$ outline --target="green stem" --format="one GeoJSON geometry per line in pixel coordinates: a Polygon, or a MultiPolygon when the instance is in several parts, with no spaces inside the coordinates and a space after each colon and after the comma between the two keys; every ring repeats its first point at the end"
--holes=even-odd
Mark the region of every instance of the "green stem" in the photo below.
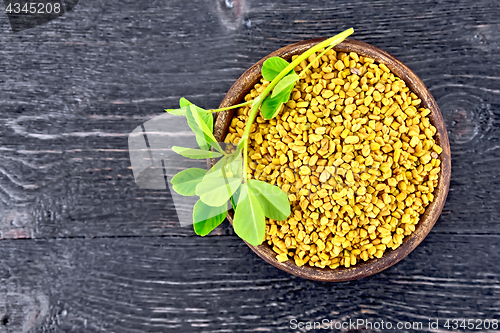
{"type": "Polygon", "coordinates": [[[317,56],[315,58],[312,62],[308,62],[310,63],[303,69],[299,75],[300,78],[304,77],[303,76],[310,67],[318,60],[324,55],[337,44],[331,44],[331,45],[327,47],[324,51],[317,56]]]}
{"type": "Polygon", "coordinates": [[[252,103],[254,101],[252,100],[242,103],[226,107],[217,109],[211,109],[208,111],[215,112],[219,112],[228,110],[241,107],[252,103]]]}
{"type": "Polygon", "coordinates": [[[279,81],[304,60],[321,49],[333,45],[337,45],[354,32],[353,28],[350,28],[335,36],[325,40],[319,43],[307,50],[296,58],[275,77],[266,88],[253,102],[242,137],[238,145],[243,145],[244,162],[243,166],[244,170],[243,175],[244,182],[246,182],[247,176],[247,164],[248,140],[252,124],[256,117],[260,106],[266,97],[268,96],[279,81]]]}

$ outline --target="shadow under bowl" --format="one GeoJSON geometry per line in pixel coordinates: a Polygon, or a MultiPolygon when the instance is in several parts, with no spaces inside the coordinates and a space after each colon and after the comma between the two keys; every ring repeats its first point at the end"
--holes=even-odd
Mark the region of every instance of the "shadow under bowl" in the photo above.
{"type": "MultiPolygon", "coordinates": [[[[434,191],[434,201],[427,206],[425,211],[412,234],[404,238],[403,244],[394,250],[389,250],[380,258],[376,258],[361,262],[349,268],[340,267],[336,269],[312,267],[308,265],[299,267],[291,260],[280,262],[276,259],[276,253],[265,243],[258,246],[247,245],[264,260],[276,267],[287,272],[303,278],[320,281],[338,282],[362,278],[379,272],[399,262],[420,244],[430,231],[440,215],[445,202],[449,187],[451,171],[451,158],[449,142],[443,118],[436,102],[424,84],[417,75],[401,62],[386,52],[369,44],[354,40],[346,40],[333,48],[338,52],[353,52],[373,59],[380,64],[385,64],[395,75],[404,80],[406,84],[422,101],[422,106],[431,110],[428,117],[437,130],[435,137],[436,143],[444,149],[440,155],[441,169],[438,180],[438,184],[434,191]]],[[[269,57],[278,56],[288,60],[294,55],[299,55],[325,38],[307,40],[286,46],[268,55],[249,68],[232,86],[220,104],[219,108],[225,107],[241,103],[244,97],[261,78],[261,70],[263,62],[269,57]]],[[[220,142],[224,142],[235,109],[219,113],[214,126],[214,136],[220,142]]],[[[232,224],[232,216],[228,215],[228,218],[232,224]]]]}

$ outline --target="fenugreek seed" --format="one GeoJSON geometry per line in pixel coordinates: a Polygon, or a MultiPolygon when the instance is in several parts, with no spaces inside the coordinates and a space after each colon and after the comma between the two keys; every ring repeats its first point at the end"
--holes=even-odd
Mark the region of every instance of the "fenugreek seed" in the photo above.
{"type": "Polygon", "coordinates": [[[328,80],[332,79],[336,77],[336,74],[334,73],[328,73],[323,75],[323,79],[328,80]]]}
{"type": "Polygon", "coordinates": [[[440,171],[440,167],[437,167],[433,169],[428,173],[431,175],[435,175],[439,173],[440,171]]]}
{"type": "Polygon", "coordinates": [[[387,244],[392,240],[392,236],[390,235],[387,236],[381,239],[382,244],[387,244]]]}
{"type": "Polygon", "coordinates": [[[427,153],[420,157],[420,159],[419,159],[422,164],[426,164],[430,162],[432,158],[432,157],[430,153],[427,153]]]}
{"type": "Polygon", "coordinates": [[[418,137],[419,136],[413,136],[410,141],[410,145],[411,147],[415,147],[420,141],[418,137]]]}
{"type": "Polygon", "coordinates": [[[437,154],[441,154],[442,150],[443,149],[439,146],[435,144],[432,147],[432,148],[437,154]]]}
{"type": "Polygon", "coordinates": [[[378,90],[380,93],[381,91],[381,93],[385,91],[385,86],[381,83],[377,83],[374,88],[378,90]]]}
{"type": "Polygon", "coordinates": [[[354,178],[352,170],[349,170],[346,174],[346,180],[352,183],[354,182],[354,178]]]}
{"type": "Polygon", "coordinates": [[[379,67],[384,71],[387,73],[391,72],[390,71],[385,64],[380,64],[379,67]]]}
{"type": "Polygon", "coordinates": [[[257,143],[258,144],[260,144],[258,145],[262,144],[263,140],[262,134],[260,132],[255,135],[255,139],[257,143]]]}
{"type": "Polygon", "coordinates": [[[307,166],[304,166],[300,167],[300,174],[303,175],[307,175],[311,174],[311,169],[307,166]]]}
{"type": "Polygon", "coordinates": [[[403,202],[406,198],[407,195],[403,192],[402,192],[396,196],[396,200],[399,202],[403,202]]]}
{"type": "Polygon", "coordinates": [[[316,122],[317,118],[312,112],[308,111],[307,116],[308,121],[311,123],[312,123],[316,122]]]}
{"type": "Polygon", "coordinates": [[[287,179],[289,182],[293,182],[295,181],[295,177],[293,171],[290,169],[286,169],[285,171],[285,175],[287,179]]]}
{"type": "Polygon", "coordinates": [[[354,67],[352,67],[351,66],[350,71],[352,74],[361,75],[361,71],[358,69],[354,67]]]}
{"type": "Polygon", "coordinates": [[[401,149],[396,149],[394,152],[394,162],[399,163],[399,161],[401,153],[401,149]]]}
{"type": "Polygon", "coordinates": [[[334,95],[333,91],[329,90],[325,90],[327,91],[324,91],[321,95],[322,98],[327,99],[328,99],[334,95]]]}
{"type": "Polygon", "coordinates": [[[309,160],[309,165],[312,166],[316,165],[316,164],[318,161],[318,155],[313,155],[309,160]]]}
{"type": "Polygon", "coordinates": [[[305,153],[307,149],[307,147],[305,146],[293,145],[292,148],[293,151],[295,151],[300,154],[303,153],[305,153]]]}
{"type": "MultiPolygon", "coordinates": [[[[359,187],[356,193],[361,196],[364,196],[362,195],[366,194],[366,187],[362,186],[359,186],[359,187]]],[[[364,180],[366,180],[365,178],[364,180]]]]}
{"type": "Polygon", "coordinates": [[[315,129],[314,132],[314,133],[322,135],[326,133],[326,127],[319,127],[315,129]]]}
{"type": "Polygon", "coordinates": [[[370,145],[370,149],[373,151],[381,150],[380,149],[380,144],[375,142],[372,142],[370,145]]]}
{"type": "Polygon", "coordinates": [[[322,141],[323,136],[321,135],[316,134],[313,134],[309,135],[309,140],[311,143],[320,141],[321,139],[322,141]]]}
{"type": "Polygon", "coordinates": [[[320,84],[318,84],[314,86],[312,90],[315,95],[319,95],[323,89],[323,86],[320,84]]]}
{"type": "Polygon", "coordinates": [[[288,258],[287,253],[282,253],[278,255],[277,254],[276,258],[279,262],[283,262],[288,260],[288,258]]]}
{"type": "Polygon", "coordinates": [[[362,149],[362,154],[365,158],[366,157],[370,154],[370,146],[368,145],[364,145],[362,149]]]}
{"type": "Polygon", "coordinates": [[[287,163],[288,161],[288,159],[286,155],[285,154],[281,154],[283,155],[280,155],[279,160],[280,164],[283,165],[287,163]]]}
{"type": "Polygon", "coordinates": [[[359,137],[357,136],[349,136],[345,138],[344,142],[347,144],[354,144],[358,142],[359,142],[359,137]]]}
{"type": "Polygon", "coordinates": [[[356,105],[354,104],[348,104],[350,105],[346,105],[344,109],[345,112],[349,114],[353,112],[356,109],[356,105]]]}
{"type": "Polygon", "coordinates": [[[331,176],[329,172],[325,170],[321,173],[319,180],[323,183],[325,183],[330,177],[331,176]]]}
{"type": "Polygon", "coordinates": [[[342,71],[344,68],[345,67],[343,62],[340,60],[339,60],[335,63],[334,67],[339,71],[342,71]]]}

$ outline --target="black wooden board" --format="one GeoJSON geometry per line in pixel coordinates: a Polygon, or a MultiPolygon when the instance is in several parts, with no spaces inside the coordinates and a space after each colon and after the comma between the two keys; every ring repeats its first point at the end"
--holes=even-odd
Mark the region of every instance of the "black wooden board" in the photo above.
{"type": "Polygon", "coordinates": [[[495,264],[500,260],[499,235],[451,235],[432,232],[419,247],[400,263],[377,275],[359,280],[341,283],[320,283],[301,279],[280,271],[261,260],[245,245],[235,237],[137,237],[81,239],[17,240],[4,240],[0,249],[2,264],[0,294],[0,313],[9,322],[0,329],[6,332],[18,332],[27,327],[33,327],[40,332],[192,332],[288,331],[292,318],[307,321],[362,319],[397,323],[397,321],[420,322],[426,327],[429,321],[438,319],[442,326],[448,318],[498,318],[499,286],[500,269],[495,264]]]}
{"type": "MultiPolygon", "coordinates": [[[[494,0],[427,1],[393,0],[361,1],[299,1],[215,0],[193,1],[87,1],[81,1],[72,11],[44,25],[13,34],[5,12],[0,14],[0,332],[204,332],[289,331],[291,318],[303,321],[329,319],[340,321],[364,319],[393,321],[421,321],[424,332],[468,331],[462,328],[447,330],[442,326],[446,319],[500,319],[499,249],[500,245],[500,167],[500,3],[494,0]],[[450,138],[452,154],[452,174],[450,191],[443,213],[430,235],[408,258],[386,271],[362,280],[336,284],[316,283],[288,275],[261,261],[235,236],[227,222],[207,238],[196,237],[191,229],[179,227],[168,191],[140,189],[134,182],[127,147],[127,135],[144,122],[161,114],[165,108],[175,107],[182,96],[208,108],[217,106],[233,82],[251,65],[270,52],[292,42],[315,37],[330,36],[349,27],[356,29],[352,37],[375,45],[398,57],[421,77],[441,107],[450,138]],[[439,331],[424,327],[431,320],[440,319],[439,331]]],[[[164,130],[175,134],[175,127],[164,130]]]]}

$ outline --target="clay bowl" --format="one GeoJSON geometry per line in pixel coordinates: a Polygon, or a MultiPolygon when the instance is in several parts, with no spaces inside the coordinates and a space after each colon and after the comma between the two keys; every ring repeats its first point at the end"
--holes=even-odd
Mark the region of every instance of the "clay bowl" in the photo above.
{"type": "MultiPolygon", "coordinates": [[[[366,43],[354,40],[346,40],[334,48],[338,52],[355,52],[361,55],[370,57],[379,63],[383,63],[396,75],[406,82],[407,86],[422,100],[423,106],[431,110],[429,117],[433,125],[437,128],[436,142],[444,149],[440,156],[441,162],[441,170],[434,193],[435,199],[426,209],[414,232],[405,238],[402,245],[395,250],[389,250],[385,252],[382,258],[361,262],[351,268],[323,269],[317,268],[306,265],[299,267],[291,260],[281,263],[275,258],[275,254],[269,246],[265,243],[259,246],[254,246],[247,244],[254,252],[267,262],[280,269],[300,277],[313,280],[336,282],[357,279],[377,273],[399,262],[420,244],[432,228],[440,215],[449,189],[451,166],[450,146],[443,118],[436,102],[424,84],[417,75],[401,62],[386,52],[366,43]]],[[[220,108],[240,103],[253,86],[260,80],[262,63],[269,57],[279,56],[289,61],[293,55],[300,54],[306,50],[324,39],[311,39],[286,46],[263,58],[246,71],[232,86],[220,104],[220,108]]],[[[231,110],[219,114],[214,127],[215,137],[221,142],[223,142],[235,110],[231,110]]],[[[227,217],[232,224],[231,215],[227,217]]]]}

